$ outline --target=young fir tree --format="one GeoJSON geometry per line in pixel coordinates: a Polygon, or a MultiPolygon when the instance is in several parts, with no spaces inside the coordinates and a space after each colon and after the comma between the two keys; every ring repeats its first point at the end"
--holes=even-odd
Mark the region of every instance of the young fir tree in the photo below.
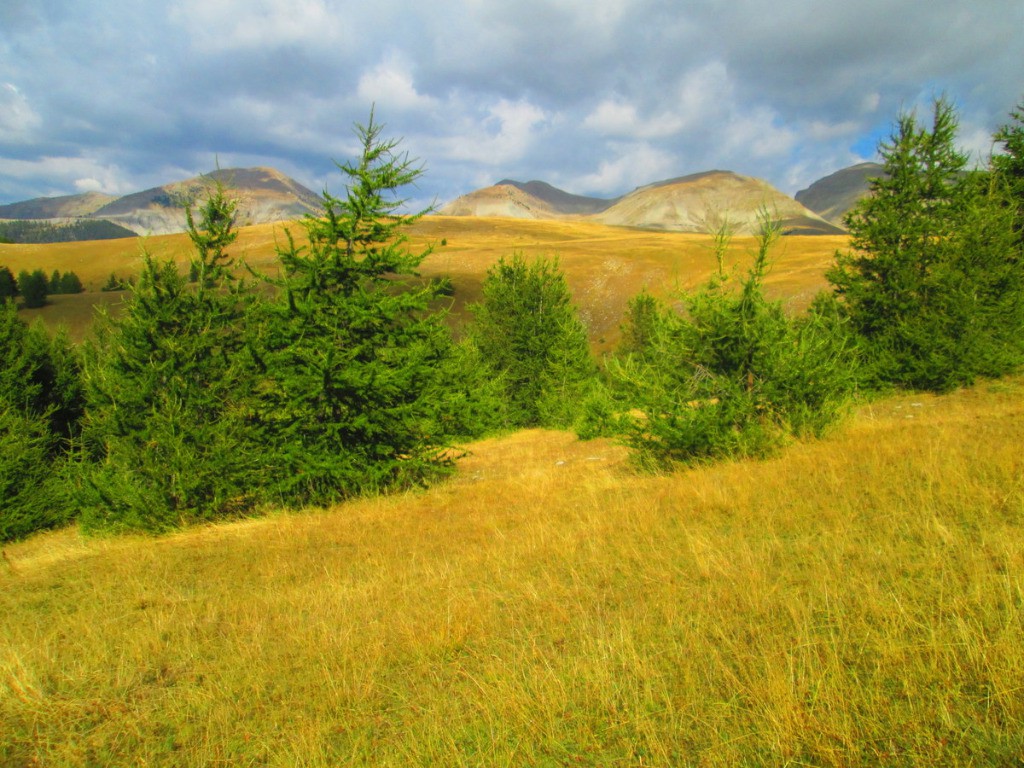
{"type": "Polygon", "coordinates": [[[44,272],[39,268],[31,272],[23,271],[18,276],[18,292],[22,298],[23,308],[39,308],[46,305],[49,292],[48,280],[44,272]]]}
{"type": "Polygon", "coordinates": [[[1014,217],[1014,229],[1017,234],[1018,246],[1024,249],[1024,101],[1010,114],[1011,122],[1000,127],[994,137],[995,142],[1002,145],[1002,152],[993,155],[991,159],[991,169],[1001,190],[1006,194],[1014,217]]]}
{"type": "Polygon", "coordinates": [[[590,354],[586,331],[578,316],[558,262],[540,257],[530,263],[519,253],[508,260],[503,258],[489,270],[483,284],[483,300],[470,308],[475,316],[468,332],[485,362],[503,382],[510,421],[515,426],[570,426],[580,414],[580,408],[596,378],[596,366],[590,354]]]}
{"type": "Polygon", "coordinates": [[[64,492],[62,473],[71,442],[77,433],[82,406],[82,395],[77,358],[64,333],[51,337],[39,322],[28,327],[18,318],[13,303],[0,304],[0,541],[23,537],[34,531],[63,523],[70,517],[70,506],[64,492]]]}
{"type": "Polygon", "coordinates": [[[304,219],[305,243],[290,234],[278,252],[283,276],[276,280],[277,300],[263,307],[252,324],[258,333],[252,344],[264,380],[257,405],[260,435],[273,452],[266,491],[270,500],[288,505],[325,504],[361,492],[422,483],[450,465],[443,452],[448,440],[436,394],[442,365],[451,351],[451,336],[430,306],[436,291],[411,278],[427,252],[409,252],[404,230],[428,211],[405,215],[398,190],[414,182],[422,173],[406,155],[397,151],[399,140],[385,140],[372,112],[367,126],[355,126],[362,151],[358,161],[338,166],[349,181],[344,199],[324,192],[322,215],[304,219]]]}
{"type": "Polygon", "coordinates": [[[885,174],[871,182],[871,192],[847,217],[853,251],[837,254],[836,266],[827,274],[855,330],[863,339],[879,381],[918,388],[942,390],[972,382],[977,375],[998,375],[1020,364],[1022,328],[1022,275],[1018,258],[1014,256],[1011,212],[976,174],[965,173],[967,157],[956,149],[957,118],[953,106],[941,98],[935,104],[931,129],[920,127],[914,114],[901,115],[890,141],[881,145],[885,174]]]}
{"type": "Polygon", "coordinates": [[[621,328],[621,339],[616,352],[617,357],[634,356],[645,358],[655,350],[656,338],[660,328],[664,327],[663,315],[668,311],[659,300],[644,289],[629,301],[626,316],[621,328]]]}
{"type": "Polygon", "coordinates": [[[85,376],[88,402],[83,435],[86,454],[78,494],[83,524],[90,528],[139,529],[157,532],[192,522],[211,520],[243,511],[254,501],[250,488],[259,465],[259,451],[250,438],[248,400],[254,384],[244,341],[244,315],[252,294],[232,274],[233,263],[225,250],[234,240],[233,221],[235,205],[220,187],[213,188],[201,209],[198,224],[187,209],[188,231],[195,248],[194,263],[205,279],[190,287],[172,262],[158,262],[147,255],[126,310],[116,319],[104,316],[94,339],[87,347],[85,376]]]}
{"type": "Polygon", "coordinates": [[[13,300],[18,294],[18,288],[17,283],[13,274],[9,268],[5,266],[0,266],[0,304],[13,300]]]}
{"type": "Polygon", "coordinates": [[[815,315],[796,319],[786,316],[780,303],[767,301],[762,292],[770,250],[779,233],[778,225],[765,217],[752,269],[737,287],[723,265],[729,236],[724,228],[716,237],[718,269],[703,289],[682,296],[686,313],[676,314],[651,298],[635,301],[633,314],[643,318],[643,344],[611,360],[609,372],[622,414],[620,427],[640,464],[657,467],[677,462],[689,462],[733,456],[756,456],[768,453],[790,435],[819,434],[838,417],[854,383],[846,342],[833,326],[815,315]]]}

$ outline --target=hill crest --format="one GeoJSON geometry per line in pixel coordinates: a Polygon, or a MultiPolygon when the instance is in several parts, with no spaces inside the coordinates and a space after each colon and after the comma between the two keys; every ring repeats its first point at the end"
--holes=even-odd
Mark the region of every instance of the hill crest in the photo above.
{"type": "Polygon", "coordinates": [[[291,220],[320,209],[320,199],[318,195],[281,172],[269,167],[219,169],[208,174],[166,184],[119,197],[93,192],[75,195],[36,199],[0,206],[0,219],[54,221],[87,219],[106,220],[140,235],[172,234],[185,231],[186,221],[183,207],[186,201],[202,198],[202,192],[212,184],[221,184],[238,203],[237,222],[240,226],[291,220]]]}
{"type": "Polygon", "coordinates": [[[540,181],[522,182],[505,179],[494,185],[461,196],[438,211],[440,215],[543,219],[564,218],[583,218],[610,225],[670,231],[703,233],[716,230],[726,221],[735,234],[754,234],[759,228],[761,210],[767,210],[780,219],[786,232],[796,234],[840,234],[842,230],[762,180],[723,170],[712,170],[654,182],[640,187],[619,198],[603,199],[574,195],[540,181]]]}

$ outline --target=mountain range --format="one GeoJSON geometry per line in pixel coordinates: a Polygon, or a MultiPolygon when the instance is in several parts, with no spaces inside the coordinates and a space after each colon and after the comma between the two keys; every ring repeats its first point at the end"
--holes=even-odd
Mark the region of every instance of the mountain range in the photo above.
{"type": "Polygon", "coordinates": [[[508,179],[464,195],[439,209],[438,214],[453,216],[494,216],[537,219],[584,218],[610,225],[685,232],[709,232],[727,224],[735,234],[751,234],[757,231],[762,210],[778,219],[787,234],[839,234],[843,232],[843,217],[869,189],[868,180],[881,173],[881,165],[866,163],[831,174],[791,197],[762,180],[728,171],[714,170],[666,180],[640,187],[621,197],[608,199],[572,195],[541,181],[520,182],[508,179]]]}
{"type": "Polygon", "coordinates": [[[115,197],[92,192],[78,195],[37,199],[0,206],[0,219],[66,220],[71,219],[89,219],[108,220],[138,234],[165,234],[185,231],[184,205],[185,201],[200,199],[204,190],[212,184],[222,184],[238,202],[237,217],[239,225],[245,225],[295,219],[320,208],[320,196],[273,168],[257,167],[246,169],[221,169],[206,175],[168,184],[120,197],[115,197]]]}
{"type": "MultiPolygon", "coordinates": [[[[757,232],[761,210],[781,220],[784,231],[790,234],[842,234],[843,215],[868,191],[868,179],[881,174],[881,165],[866,163],[838,171],[790,197],[762,180],[719,169],[644,185],[621,197],[607,199],[571,194],[542,181],[521,182],[507,179],[457,198],[437,211],[439,215],[544,219],[581,218],[611,225],[670,231],[709,232],[726,223],[736,235],[757,232]]],[[[320,196],[273,168],[259,167],[246,169],[228,169],[118,197],[92,192],[78,195],[42,198],[0,206],[0,219],[63,221],[89,219],[110,221],[137,234],[165,234],[185,230],[184,201],[200,198],[203,190],[212,183],[223,184],[238,200],[238,224],[243,225],[292,220],[320,209],[320,196]]]]}

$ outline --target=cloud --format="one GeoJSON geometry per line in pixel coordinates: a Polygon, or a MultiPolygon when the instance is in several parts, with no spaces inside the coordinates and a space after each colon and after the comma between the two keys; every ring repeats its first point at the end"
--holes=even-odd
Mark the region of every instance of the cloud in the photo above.
{"type": "Polygon", "coordinates": [[[189,43],[197,49],[207,51],[240,50],[256,50],[271,51],[297,45],[319,46],[328,41],[340,41],[348,39],[350,35],[345,23],[345,9],[342,4],[325,0],[179,0],[171,5],[168,17],[188,34],[189,43]]]}
{"type": "Polygon", "coordinates": [[[957,100],[963,114],[962,144],[978,154],[1024,93],[1019,73],[1024,54],[1024,5],[1018,0],[966,4],[959,0],[852,0],[824,5],[814,0],[777,0],[767,13],[761,0],[696,0],[683,6],[673,0],[439,0],[431,5],[404,0],[375,4],[336,0],[32,0],[0,2],[0,158],[23,173],[0,181],[0,201],[83,188],[142,188],[167,169],[208,170],[215,157],[286,168],[313,189],[333,178],[333,159],[346,160],[355,152],[351,129],[376,102],[378,119],[429,167],[418,194],[446,196],[507,176],[557,181],[575,192],[619,194],[638,184],[718,167],[761,177],[790,192],[869,154],[899,112],[944,91],[957,100]],[[66,172],[53,157],[81,170],[66,172]]]}
{"type": "MultiPolygon", "coordinates": [[[[519,161],[538,138],[539,132],[549,118],[544,110],[525,99],[514,101],[501,99],[483,108],[483,118],[466,113],[456,128],[438,142],[443,157],[449,160],[479,164],[492,168],[519,161]]],[[[459,111],[466,108],[456,100],[448,105],[459,111]]]]}
{"type": "Polygon", "coordinates": [[[434,109],[438,103],[436,99],[418,93],[414,84],[410,64],[397,54],[391,53],[383,61],[360,77],[356,91],[358,98],[368,104],[375,103],[383,108],[398,111],[421,110],[429,111],[434,109]]]}
{"type": "Polygon", "coordinates": [[[48,185],[38,193],[27,197],[37,197],[70,194],[82,191],[99,191],[118,195],[138,191],[135,180],[121,168],[104,164],[94,159],[77,157],[55,157],[41,157],[31,161],[0,158],[0,193],[23,188],[26,182],[42,178],[49,179],[48,185]]]}
{"type": "Polygon", "coordinates": [[[41,119],[37,112],[30,105],[28,100],[19,90],[16,86],[10,83],[1,83],[0,88],[0,147],[6,144],[15,144],[24,143],[30,140],[32,132],[40,126],[41,119]]]}
{"type": "Polygon", "coordinates": [[[639,186],[665,178],[666,171],[671,168],[679,161],[674,155],[645,143],[615,144],[610,148],[615,154],[614,159],[601,161],[596,171],[571,180],[572,187],[590,194],[601,195],[612,197],[639,186]]]}

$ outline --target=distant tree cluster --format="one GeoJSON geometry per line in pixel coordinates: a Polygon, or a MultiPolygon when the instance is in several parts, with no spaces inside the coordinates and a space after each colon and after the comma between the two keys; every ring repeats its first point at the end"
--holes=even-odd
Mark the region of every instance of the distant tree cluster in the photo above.
{"type": "Polygon", "coordinates": [[[0,242],[26,244],[39,244],[99,240],[137,237],[136,233],[107,220],[101,219],[78,219],[69,221],[56,223],[47,221],[31,220],[17,220],[0,222],[0,242]]]}
{"type": "Polygon", "coordinates": [[[46,305],[49,295],[81,293],[85,290],[78,275],[70,271],[62,273],[55,269],[49,279],[43,270],[37,269],[32,271],[22,270],[16,279],[8,267],[0,265],[0,302],[12,301],[17,297],[22,297],[22,306],[26,308],[38,308],[46,305]]]}
{"type": "MultiPolygon", "coordinates": [[[[598,366],[557,259],[509,255],[490,268],[462,340],[456,342],[438,307],[451,292],[451,282],[420,280],[415,271],[429,251],[410,253],[404,232],[424,213],[405,215],[397,192],[421,173],[372,119],[356,129],[363,148],[358,162],[338,166],[348,181],[344,198],[324,193],[322,213],[304,219],[302,241],[286,234],[273,277],[239,269],[233,258],[235,204],[220,186],[186,216],[194,253],[188,272],[148,256],[123,313],[102,318],[81,351],[19,321],[9,300],[0,310],[0,540],[77,518],[87,530],[164,530],[274,507],[325,505],[360,494],[421,486],[450,472],[460,442],[499,430],[527,427],[573,428],[582,436],[610,435],[629,445],[639,465],[658,468],[738,456],[765,456],[796,437],[820,435],[837,422],[855,395],[895,386],[943,390],[1018,369],[1024,362],[1024,108],[996,136],[1003,149],[984,170],[965,172],[965,158],[955,150],[956,115],[941,99],[929,128],[905,114],[881,149],[885,171],[848,219],[852,249],[838,254],[825,290],[804,314],[790,315],[762,293],[779,227],[766,214],[748,272],[726,270],[727,226],[716,234],[717,268],[706,284],[667,303],[645,292],[630,302],[619,350],[598,366]]],[[[0,297],[25,296],[26,285],[64,283],[66,275],[29,274],[28,284],[0,268],[0,297]]]]}

